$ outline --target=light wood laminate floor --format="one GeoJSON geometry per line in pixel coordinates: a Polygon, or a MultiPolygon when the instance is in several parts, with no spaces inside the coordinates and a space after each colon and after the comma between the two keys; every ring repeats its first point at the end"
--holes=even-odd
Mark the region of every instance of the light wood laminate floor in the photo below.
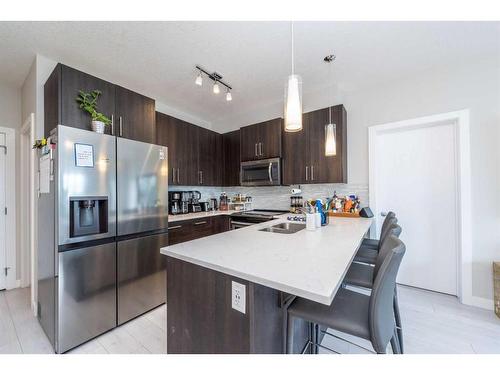
{"type": "MultiPolygon", "coordinates": [[[[405,337],[405,345],[406,353],[500,353],[500,321],[493,312],[460,304],[455,297],[407,287],[399,286],[399,297],[405,337]]],[[[97,338],[69,352],[73,354],[88,353],[166,353],[166,306],[162,306],[97,338]]],[[[31,311],[29,301],[29,288],[0,292],[0,353],[53,353],[52,347],[31,311]]],[[[364,350],[334,338],[326,336],[322,344],[342,353],[364,353],[364,350]]],[[[370,343],[335,333],[368,348],[370,343]]]]}

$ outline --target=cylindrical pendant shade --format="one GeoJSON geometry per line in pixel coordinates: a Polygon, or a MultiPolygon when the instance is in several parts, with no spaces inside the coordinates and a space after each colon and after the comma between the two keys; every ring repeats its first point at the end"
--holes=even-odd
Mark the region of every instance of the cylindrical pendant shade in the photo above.
{"type": "Polygon", "coordinates": [[[289,75],[287,83],[285,89],[285,106],[284,111],[285,131],[290,132],[294,132],[302,130],[302,93],[301,80],[298,75],[289,75]]]}
{"type": "Polygon", "coordinates": [[[336,124],[334,124],[330,123],[325,126],[325,156],[335,156],[336,154],[336,124]]]}

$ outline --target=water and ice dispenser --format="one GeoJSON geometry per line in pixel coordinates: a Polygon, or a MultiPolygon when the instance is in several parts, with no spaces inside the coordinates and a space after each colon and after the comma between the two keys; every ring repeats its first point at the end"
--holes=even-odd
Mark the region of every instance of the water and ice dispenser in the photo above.
{"type": "Polygon", "coordinates": [[[70,197],[70,237],[76,237],[92,235],[108,232],[108,197],[70,197]]]}

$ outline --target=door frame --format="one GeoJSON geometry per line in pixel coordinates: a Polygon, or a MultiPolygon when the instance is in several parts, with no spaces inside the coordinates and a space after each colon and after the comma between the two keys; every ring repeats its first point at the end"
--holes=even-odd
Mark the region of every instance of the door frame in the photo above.
{"type": "Polygon", "coordinates": [[[369,161],[369,205],[377,213],[376,190],[376,183],[377,177],[375,169],[376,163],[376,140],[378,135],[384,132],[412,128],[423,128],[433,126],[438,126],[444,123],[453,123],[455,132],[455,153],[457,184],[456,182],[457,212],[458,245],[457,260],[457,284],[458,298],[462,303],[492,309],[492,302],[472,296],[472,250],[471,215],[471,177],[470,134],[469,122],[470,114],[469,108],[458,111],[450,112],[377,125],[369,126],[368,131],[369,161]]]}
{"type": "Polygon", "coordinates": [[[21,225],[20,229],[21,264],[21,287],[26,287],[31,285],[31,303],[33,311],[36,312],[37,285],[36,278],[36,256],[35,252],[36,236],[36,203],[37,199],[36,192],[36,152],[32,147],[35,141],[35,116],[32,112],[24,122],[21,128],[21,138],[20,142],[21,154],[21,184],[20,188],[21,198],[21,225]]]}
{"type": "MultiPolygon", "coordinates": [[[[10,235],[6,235],[5,242],[6,247],[5,260],[5,266],[9,268],[6,278],[6,289],[12,289],[19,286],[16,276],[17,272],[16,267],[16,190],[15,192],[16,184],[16,151],[15,128],[0,127],[0,132],[5,133],[6,135],[6,185],[5,189],[7,214],[5,223],[6,227],[6,234],[12,234],[10,235]]],[[[0,272],[4,272],[4,270],[0,270],[0,272]]]]}

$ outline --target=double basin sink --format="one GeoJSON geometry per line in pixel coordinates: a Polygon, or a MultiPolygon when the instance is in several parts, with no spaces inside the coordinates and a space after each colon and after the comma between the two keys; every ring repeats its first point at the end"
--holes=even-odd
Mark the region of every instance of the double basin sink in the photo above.
{"type": "Polygon", "coordinates": [[[305,229],[306,225],[304,224],[296,223],[284,222],[282,223],[276,224],[272,226],[261,229],[258,231],[260,231],[285,234],[292,234],[304,229],[305,229]]]}

